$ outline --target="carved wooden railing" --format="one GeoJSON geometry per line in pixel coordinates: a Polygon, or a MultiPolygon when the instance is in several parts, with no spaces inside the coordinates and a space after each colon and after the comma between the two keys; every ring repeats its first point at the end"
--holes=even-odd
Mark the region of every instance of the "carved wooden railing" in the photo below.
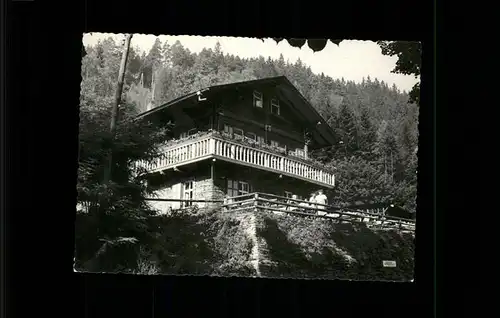
{"type": "Polygon", "coordinates": [[[335,176],[332,172],[291,156],[281,155],[260,147],[257,144],[251,145],[238,140],[231,140],[216,132],[209,132],[197,138],[189,138],[184,141],[180,141],[174,145],[164,146],[162,150],[163,154],[160,158],[151,163],[139,162],[138,164],[151,172],[159,171],[201,160],[211,157],[243,164],[311,181],[331,187],[335,185],[335,176]]]}

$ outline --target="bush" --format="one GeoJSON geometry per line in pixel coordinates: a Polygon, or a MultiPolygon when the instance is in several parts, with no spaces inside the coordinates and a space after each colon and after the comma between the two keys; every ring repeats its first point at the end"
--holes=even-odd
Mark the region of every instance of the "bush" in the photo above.
{"type": "Polygon", "coordinates": [[[405,281],[413,279],[414,263],[414,237],[410,234],[402,234],[396,231],[374,231],[368,228],[363,224],[340,224],[332,220],[305,218],[286,215],[280,216],[270,213],[264,213],[264,226],[258,230],[258,235],[265,239],[267,246],[267,260],[261,269],[264,276],[342,279],[371,280],[400,280],[405,281]],[[381,265],[383,260],[394,260],[398,263],[396,268],[385,268],[381,265]]]}
{"type": "Polygon", "coordinates": [[[165,274],[214,275],[230,275],[247,276],[255,274],[253,269],[249,264],[249,259],[251,248],[251,242],[243,231],[245,220],[237,216],[222,213],[219,209],[192,209],[176,212],[170,215],[156,216],[155,221],[159,227],[160,237],[158,238],[159,244],[152,248],[151,258],[158,264],[159,272],[165,274]]]}
{"type": "MultiPolygon", "coordinates": [[[[271,212],[255,213],[251,210],[234,213],[225,213],[217,209],[191,209],[175,212],[170,215],[157,216],[151,219],[151,228],[156,228],[159,235],[156,239],[157,244],[147,249],[134,247],[138,260],[133,271],[120,267],[121,271],[143,274],[185,274],[192,275],[253,276],[257,274],[252,262],[252,251],[253,245],[251,229],[254,216],[260,254],[259,268],[263,277],[341,279],[407,281],[413,279],[414,267],[414,236],[410,234],[403,234],[396,231],[374,231],[361,224],[340,223],[336,221],[309,217],[286,215],[277,215],[271,212]],[[393,260],[397,262],[397,268],[383,268],[382,260],[393,260]]],[[[107,254],[109,262],[122,248],[132,248],[132,246],[115,247],[116,252],[107,254]]],[[[108,264],[101,260],[100,264],[108,264]]]]}

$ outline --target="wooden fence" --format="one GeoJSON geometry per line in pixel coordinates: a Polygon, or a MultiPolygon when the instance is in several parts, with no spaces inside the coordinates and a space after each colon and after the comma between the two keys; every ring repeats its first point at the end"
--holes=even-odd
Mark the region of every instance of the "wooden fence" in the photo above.
{"type": "MultiPolygon", "coordinates": [[[[179,202],[202,203],[218,203],[222,205],[222,212],[231,213],[252,209],[257,212],[262,211],[270,211],[279,214],[300,216],[310,218],[320,218],[334,220],[338,222],[365,223],[369,228],[386,229],[397,229],[409,231],[415,231],[415,220],[402,218],[393,216],[388,216],[383,213],[371,213],[366,211],[320,204],[309,205],[306,201],[278,196],[276,195],[257,192],[227,198],[224,200],[190,200],[174,199],[148,198],[147,201],[179,202]]],[[[88,204],[79,204],[81,208],[88,205],[88,204]]]]}
{"type": "Polygon", "coordinates": [[[381,213],[377,214],[355,209],[349,209],[328,205],[318,204],[310,205],[303,200],[292,199],[270,194],[261,193],[257,192],[233,197],[226,199],[222,207],[224,212],[235,212],[252,209],[256,211],[271,211],[277,214],[292,215],[313,218],[320,218],[334,220],[339,222],[364,223],[373,228],[389,228],[411,231],[415,231],[415,221],[410,219],[388,216],[381,213]]]}

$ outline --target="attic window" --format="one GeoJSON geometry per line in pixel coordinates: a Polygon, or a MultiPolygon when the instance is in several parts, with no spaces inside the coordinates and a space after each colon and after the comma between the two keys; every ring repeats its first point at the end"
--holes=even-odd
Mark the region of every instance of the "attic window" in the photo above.
{"type": "Polygon", "coordinates": [[[280,115],[280,109],[279,100],[277,99],[272,99],[271,102],[271,113],[276,115],[280,115]]]}
{"type": "Polygon", "coordinates": [[[255,91],[253,93],[253,103],[254,107],[263,108],[263,96],[261,92],[255,91]]]}

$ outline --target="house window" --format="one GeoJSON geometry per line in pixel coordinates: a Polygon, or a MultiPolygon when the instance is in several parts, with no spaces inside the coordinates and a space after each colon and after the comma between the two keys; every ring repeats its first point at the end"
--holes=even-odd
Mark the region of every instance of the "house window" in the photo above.
{"type": "Polygon", "coordinates": [[[263,108],[263,96],[261,92],[255,91],[253,93],[253,103],[254,107],[263,108]]]}
{"type": "Polygon", "coordinates": [[[227,195],[231,197],[250,193],[250,185],[248,182],[233,180],[228,179],[227,182],[227,195]]]}
{"type": "Polygon", "coordinates": [[[244,135],[244,133],[242,129],[230,126],[225,124],[224,127],[224,133],[230,134],[230,135],[234,136],[235,139],[243,139],[244,135]]]}
{"type": "Polygon", "coordinates": [[[255,133],[251,132],[247,132],[246,135],[247,139],[248,139],[255,142],[257,141],[257,137],[255,133]]]}
{"type": "Polygon", "coordinates": [[[305,157],[305,154],[304,149],[300,148],[297,148],[295,152],[296,156],[301,157],[301,158],[305,157]]]}
{"type": "Polygon", "coordinates": [[[244,135],[243,130],[238,128],[233,128],[233,132],[235,140],[236,139],[243,139],[244,135]]]}
{"type": "Polygon", "coordinates": [[[249,183],[241,181],[239,181],[239,194],[241,195],[250,193],[250,187],[249,183]]]}
{"type": "Polygon", "coordinates": [[[228,125],[224,124],[224,132],[232,135],[233,131],[233,127],[232,127],[228,125]]]}
{"type": "MultiPolygon", "coordinates": [[[[182,185],[182,199],[185,200],[191,200],[193,199],[193,195],[194,181],[192,180],[191,180],[184,182],[182,185]]],[[[183,201],[183,206],[186,207],[192,206],[193,203],[189,201],[183,201]]]]}
{"type": "Polygon", "coordinates": [[[270,143],[271,147],[278,149],[281,151],[287,151],[286,145],[284,145],[274,140],[271,140],[270,143]]]}
{"type": "Polygon", "coordinates": [[[271,113],[276,115],[280,115],[280,109],[279,100],[277,99],[272,99],[271,102],[271,113]]]}
{"type": "Polygon", "coordinates": [[[238,194],[238,182],[233,180],[228,179],[227,182],[227,195],[231,197],[233,196],[237,196],[238,194]]]}
{"type": "Polygon", "coordinates": [[[280,148],[280,143],[274,140],[271,140],[271,146],[274,147],[280,148]]]}

